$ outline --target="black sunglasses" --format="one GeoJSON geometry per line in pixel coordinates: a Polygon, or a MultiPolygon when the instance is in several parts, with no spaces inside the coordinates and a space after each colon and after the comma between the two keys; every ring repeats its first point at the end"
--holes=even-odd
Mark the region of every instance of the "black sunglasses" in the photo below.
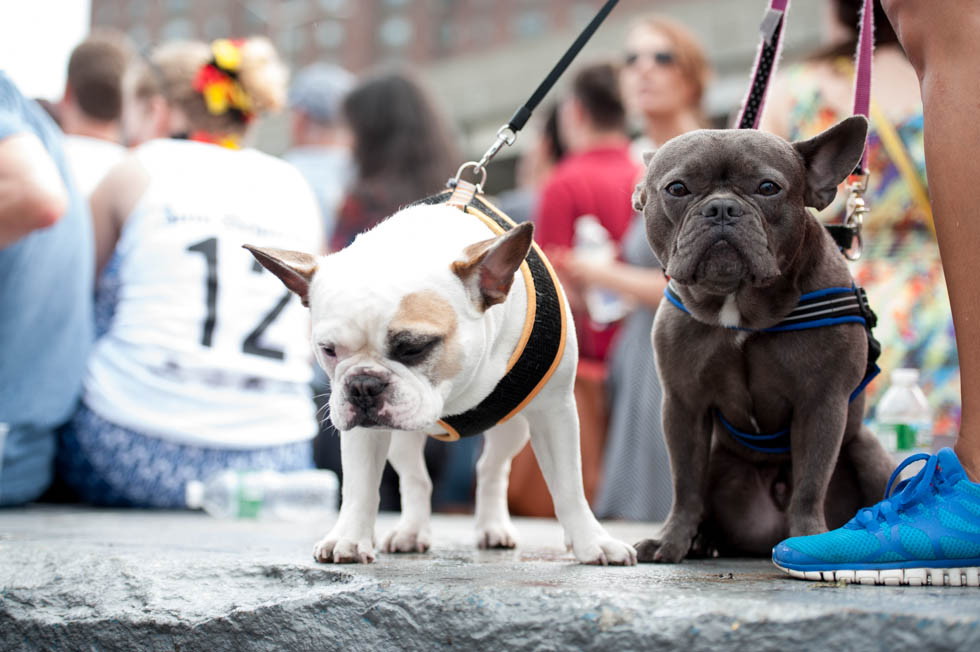
{"type": "Polygon", "coordinates": [[[646,58],[651,59],[656,64],[660,66],[668,66],[673,64],[676,60],[675,53],[668,51],[658,51],[654,52],[627,52],[624,60],[626,67],[631,67],[638,63],[641,58],[646,58]]]}

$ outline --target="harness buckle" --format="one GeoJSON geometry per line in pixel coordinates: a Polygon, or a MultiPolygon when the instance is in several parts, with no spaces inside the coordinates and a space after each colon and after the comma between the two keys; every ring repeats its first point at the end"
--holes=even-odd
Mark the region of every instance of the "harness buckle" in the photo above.
{"type": "Polygon", "coordinates": [[[487,178],[487,172],[485,167],[478,162],[470,161],[463,164],[459,167],[455,176],[447,182],[447,187],[454,189],[462,182],[462,175],[465,170],[472,167],[474,176],[479,175],[479,182],[475,184],[475,192],[479,194],[483,194],[483,187],[487,178]]]}
{"type": "Polygon", "coordinates": [[[863,287],[857,287],[855,292],[858,302],[858,308],[861,315],[864,318],[869,329],[874,328],[877,324],[877,317],[870,305],[866,291],[863,287]]]}

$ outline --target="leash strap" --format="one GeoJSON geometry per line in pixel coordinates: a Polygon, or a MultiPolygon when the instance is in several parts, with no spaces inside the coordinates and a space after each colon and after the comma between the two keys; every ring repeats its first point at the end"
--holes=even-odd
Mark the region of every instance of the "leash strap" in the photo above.
{"type": "MultiPolygon", "coordinates": [[[[870,120],[871,86],[871,74],[872,66],[874,17],[873,0],[864,0],[858,38],[854,87],[854,100],[853,115],[862,115],[870,120]]],[[[856,175],[867,175],[868,150],[866,141],[864,152],[859,167],[855,172],[856,175]]]]}
{"type": "Polygon", "coordinates": [[[753,68],[752,78],[748,93],[743,100],[742,107],[736,123],[739,129],[757,129],[762,113],[771,76],[776,67],[780,51],[782,31],[789,8],[789,0],[771,0],[760,27],[762,38],[753,68]]]}
{"type": "MultiPolygon", "coordinates": [[[[789,0],[771,0],[760,25],[762,38],[753,68],[749,90],[743,102],[736,124],[739,129],[757,128],[762,114],[771,78],[777,66],[780,50],[782,33],[789,10],[789,0]]],[[[872,55],[873,51],[873,0],[864,0],[855,59],[856,63],[855,70],[853,115],[870,116],[872,55]]],[[[857,173],[864,174],[867,168],[867,147],[865,153],[857,173]]]]}
{"type": "Polygon", "coordinates": [[[514,112],[507,125],[514,133],[519,132],[525,125],[534,110],[543,99],[615,6],[619,0],[608,0],[597,13],[525,103],[514,112]]]}
{"type": "Polygon", "coordinates": [[[508,122],[499,129],[494,142],[477,162],[469,162],[460,167],[455,177],[448,184],[452,188],[467,168],[472,168],[474,174],[482,177],[477,186],[477,191],[481,192],[486,179],[486,166],[504,145],[511,146],[516,140],[518,132],[524,127],[534,111],[616,5],[619,0],[607,0],[524,104],[517,109],[508,122]]]}
{"type": "MultiPolygon", "coordinates": [[[[743,102],[736,124],[739,129],[757,129],[763,111],[770,81],[779,59],[782,32],[789,9],[789,0],[771,0],[761,23],[762,41],[755,61],[749,90],[743,102]]],[[[845,257],[853,261],[860,258],[863,248],[862,229],[864,217],[869,211],[864,196],[867,188],[868,174],[868,150],[866,137],[863,154],[856,168],[847,179],[847,197],[844,221],[842,225],[826,225],[827,229],[845,257]]],[[[853,114],[870,118],[874,16],[873,0],[864,0],[861,15],[855,59],[853,114]]]]}

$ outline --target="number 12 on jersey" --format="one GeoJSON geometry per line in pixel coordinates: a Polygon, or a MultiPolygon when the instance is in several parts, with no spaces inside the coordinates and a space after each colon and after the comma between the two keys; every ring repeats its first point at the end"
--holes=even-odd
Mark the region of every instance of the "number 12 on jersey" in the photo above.
{"type": "MultiPolygon", "coordinates": [[[[217,304],[219,288],[217,238],[212,237],[187,247],[188,252],[202,255],[206,263],[205,292],[205,302],[206,312],[201,331],[201,345],[207,347],[212,347],[214,331],[217,323],[217,304]]],[[[282,349],[261,346],[259,342],[263,334],[277,319],[292,297],[288,290],[279,300],[263,317],[242,342],[241,348],[244,353],[282,361],[285,355],[282,349]]],[[[266,271],[261,266],[253,262],[252,271],[258,273],[266,271]]]]}

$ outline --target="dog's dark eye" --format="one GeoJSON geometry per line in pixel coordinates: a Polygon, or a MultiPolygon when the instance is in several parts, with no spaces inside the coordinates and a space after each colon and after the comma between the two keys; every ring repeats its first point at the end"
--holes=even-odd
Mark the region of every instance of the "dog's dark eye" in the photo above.
{"type": "Polygon", "coordinates": [[[678,181],[675,181],[668,185],[666,188],[667,193],[673,196],[678,197],[682,197],[690,194],[689,191],[683,183],[678,181]]]}
{"type": "Polygon", "coordinates": [[[336,352],[333,346],[325,345],[321,347],[322,352],[328,357],[336,357],[336,352]]]}
{"type": "Polygon", "coordinates": [[[772,196],[780,192],[781,188],[774,182],[767,180],[760,183],[760,184],[757,190],[757,193],[764,196],[772,196]]]}
{"type": "Polygon", "coordinates": [[[431,338],[422,340],[418,339],[406,339],[394,342],[391,348],[391,357],[401,363],[407,365],[411,365],[422,361],[441,341],[442,337],[433,337],[431,338]]]}

